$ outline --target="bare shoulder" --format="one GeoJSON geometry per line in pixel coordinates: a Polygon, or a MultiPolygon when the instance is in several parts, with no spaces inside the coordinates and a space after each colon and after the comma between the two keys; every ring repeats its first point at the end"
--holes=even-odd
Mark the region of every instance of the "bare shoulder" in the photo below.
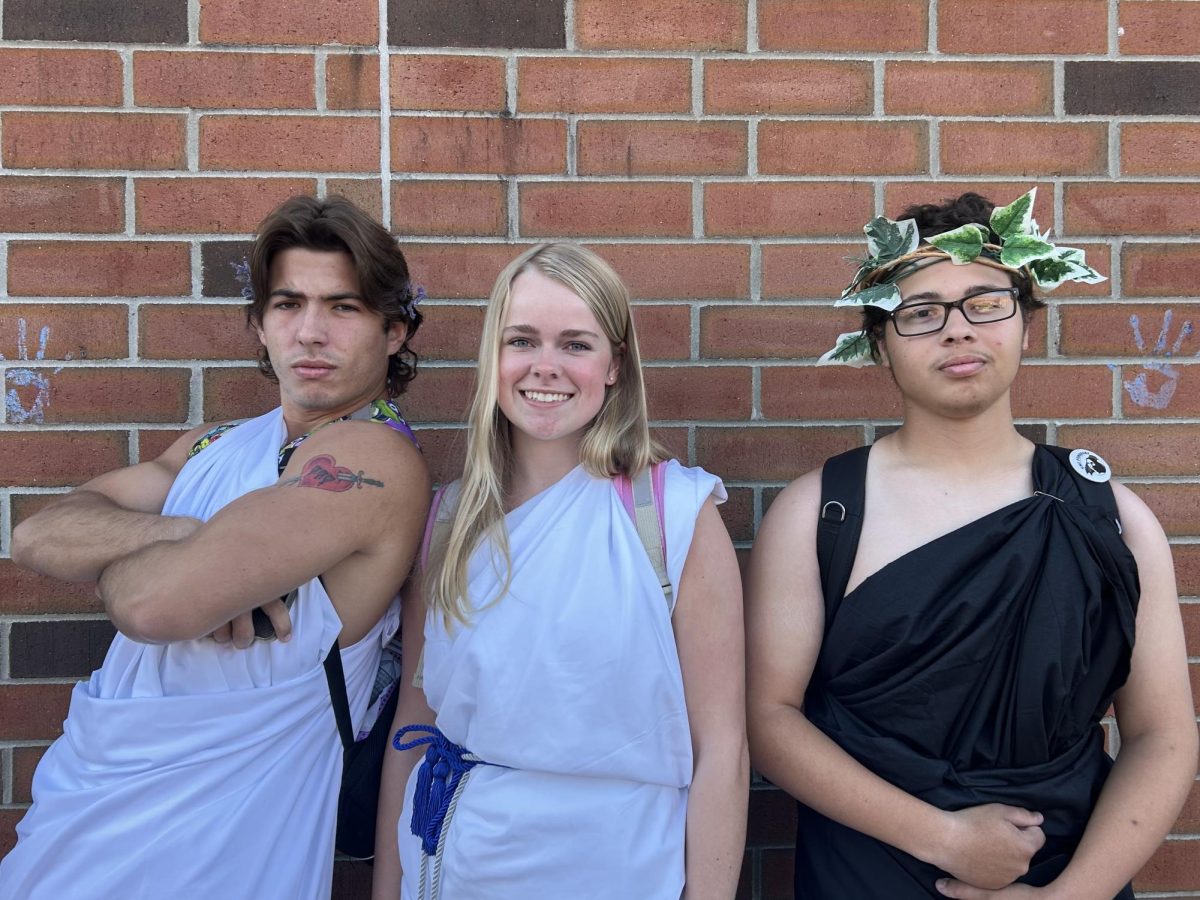
{"type": "Polygon", "coordinates": [[[1165,553],[1169,561],[1169,548],[1164,531],[1153,512],[1139,496],[1123,484],[1113,481],[1112,487],[1122,525],[1122,538],[1141,563],[1143,555],[1158,556],[1165,553]]]}
{"type": "Polygon", "coordinates": [[[346,421],[334,423],[316,432],[297,447],[281,477],[281,485],[295,485],[340,494],[352,493],[356,501],[378,508],[388,518],[405,518],[410,507],[416,507],[416,513],[423,521],[430,493],[430,478],[423,456],[406,436],[377,422],[346,421]]]}
{"type": "Polygon", "coordinates": [[[793,539],[815,534],[820,502],[822,470],[818,468],[810,471],[789,484],[774,500],[764,518],[760,532],[760,537],[765,533],[772,536],[778,533],[793,539]]]}

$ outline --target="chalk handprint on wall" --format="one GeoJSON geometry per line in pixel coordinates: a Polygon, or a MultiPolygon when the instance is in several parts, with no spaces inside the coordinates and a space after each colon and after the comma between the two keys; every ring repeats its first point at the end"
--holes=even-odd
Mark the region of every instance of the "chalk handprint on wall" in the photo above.
{"type": "MultiPolygon", "coordinates": [[[[61,366],[48,373],[43,370],[21,367],[15,367],[5,370],[5,404],[8,422],[12,424],[43,423],[45,416],[45,409],[50,403],[50,381],[48,375],[60,372],[61,366]]],[[[42,326],[38,332],[38,345],[34,357],[30,358],[27,340],[28,325],[23,317],[17,320],[17,360],[24,363],[44,360],[50,333],[50,326],[42,326]]],[[[0,361],[6,360],[5,354],[0,353],[0,361]]]]}
{"type": "Polygon", "coordinates": [[[1151,361],[1144,364],[1134,378],[1123,382],[1126,391],[1131,401],[1138,406],[1162,410],[1169,405],[1175,393],[1181,372],[1177,367],[1167,360],[1178,355],[1185,342],[1194,330],[1192,322],[1185,320],[1173,342],[1168,349],[1174,310],[1168,309],[1164,313],[1162,326],[1153,348],[1148,351],[1142,334],[1140,319],[1137,314],[1131,314],[1130,321],[1136,346],[1144,354],[1164,358],[1164,361],[1151,361]]]}

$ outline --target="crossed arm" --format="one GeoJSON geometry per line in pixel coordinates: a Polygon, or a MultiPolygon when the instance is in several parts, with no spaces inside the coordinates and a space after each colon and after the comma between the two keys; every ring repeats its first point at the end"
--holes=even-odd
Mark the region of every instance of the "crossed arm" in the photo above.
{"type": "Polygon", "coordinates": [[[421,529],[428,496],[428,476],[419,455],[404,438],[374,423],[342,422],[320,430],[297,449],[279,483],[247,494],[226,506],[204,524],[158,515],[171,484],[185,460],[191,434],[183,438],[158,461],[105,475],[24,523],[14,535],[14,559],[53,577],[98,580],[98,593],[116,627],[135,640],[160,642],[198,638],[320,574],[340,582],[344,590],[329,588],[344,624],[343,644],[366,632],[406,573],[421,529]],[[320,456],[334,473],[335,491],[319,485],[320,478],[297,480],[320,456]],[[338,571],[337,565],[354,556],[359,564],[351,571],[338,571]],[[342,468],[353,478],[370,479],[339,484],[342,468]]]}
{"type": "Polygon", "coordinates": [[[72,582],[95,582],[105,568],[117,560],[158,541],[177,541],[191,534],[201,524],[193,518],[161,515],[162,507],[177,474],[186,461],[188,448],[207,429],[205,425],[179,438],[158,459],[100,475],[16,526],[12,536],[12,559],[17,564],[54,578],[72,582]]]}

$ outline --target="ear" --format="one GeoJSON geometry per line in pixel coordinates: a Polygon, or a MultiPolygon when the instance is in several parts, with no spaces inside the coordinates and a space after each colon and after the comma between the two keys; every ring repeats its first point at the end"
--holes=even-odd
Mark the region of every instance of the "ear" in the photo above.
{"type": "Polygon", "coordinates": [[[619,375],[620,368],[624,360],[626,349],[623,342],[614,348],[611,361],[606,376],[606,385],[611,386],[615,384],[619,375]]]}
{"type": "Polygon", "coordinates": [[[387,338],[388,356],[394,355],[401,348],[407,335],[407,324],[401,321],[397,321],[390,324],[386,330],[387,338]]]}
{"type": "Polygon", "coordinates": [[[1024,352],[1029,350],[1029,323],[1025,322],[1023,325],[1022,350],[1024,352]]]}
{"type": "Polygon", "coordinates": [[[880,334],[876,342],[876,346],[880,359],[880,365],[887,369],[891,368],[886,346],[886,331],[880,334]]]}
{"type": "Polygon", "coordinates": [[[265,348],[267,344],[265,337],[265,333],[262,327],[261,320],[256,319],[251,321],[251,326],[255,333],[260,344],[265,348]]]}

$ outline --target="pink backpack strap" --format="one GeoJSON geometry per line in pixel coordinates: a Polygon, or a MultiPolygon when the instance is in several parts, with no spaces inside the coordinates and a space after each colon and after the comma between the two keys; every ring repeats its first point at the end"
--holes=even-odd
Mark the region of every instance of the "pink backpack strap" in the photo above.
{"type": "Polygon", "coordinates": [[[439,511],[443,500],[450,484],[443,484],[436,491],[433,497],[425,526],[419,558],[421,570],[427,566],[430,548],[437,521],[439,511]]]}
{"type": "Polygon", "coordinates": [[[665,465],[658,463],[639,474],[635,480],[621,474],[613,479],[614,487],[622,503],[634,524],[645,551],[658,579],[669,608],[673,611],[674,604],[673,589],[666,568],[666,553],[664,507],[665,465]]]}

